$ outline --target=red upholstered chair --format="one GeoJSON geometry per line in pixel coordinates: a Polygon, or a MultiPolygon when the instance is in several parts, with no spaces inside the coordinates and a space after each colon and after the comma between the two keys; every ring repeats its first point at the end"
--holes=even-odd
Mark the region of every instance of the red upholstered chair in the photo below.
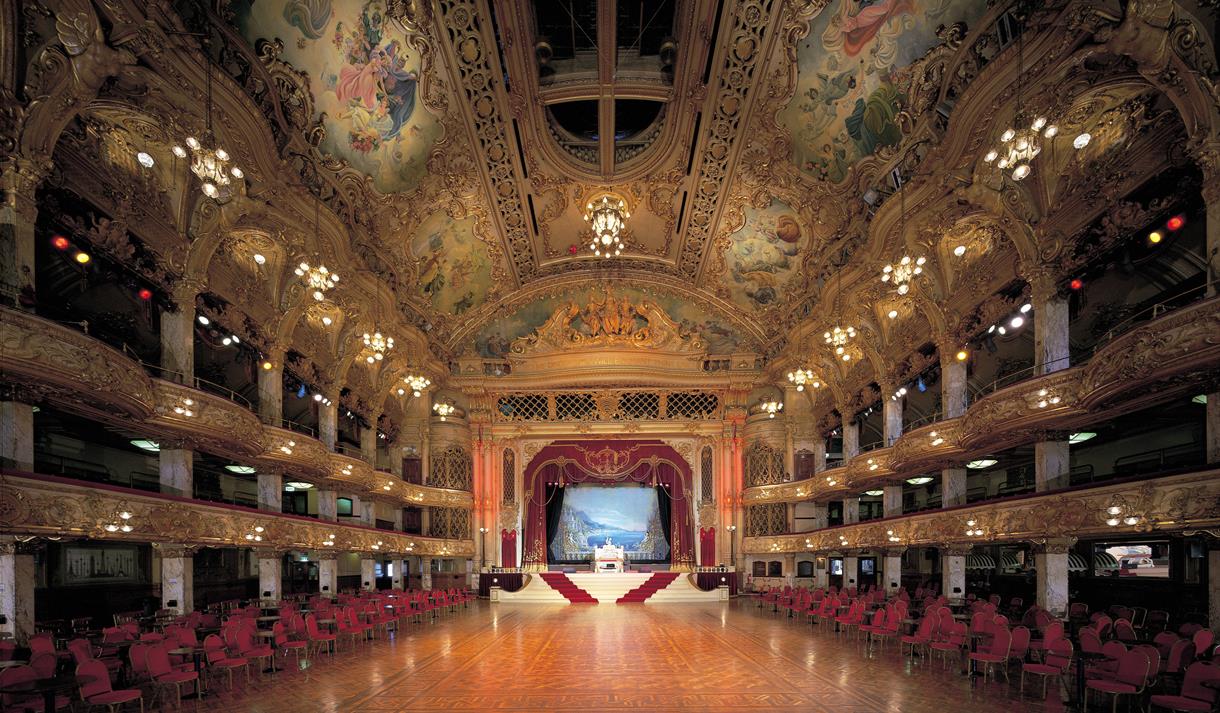
{"type": "MultiPolygon", "coordinates": [[[[0,693],[0,703],[5,711],[42,711],[44,707],[44,702],[41,694],[34,692],[27,693],[21,692],[0,693]]],[[[8,689],[24,683],[33,684],[39,677],[33,668],[27,665],[19,665],[0,670],[0,688],[8,689]]],[[[70,703],[69,698],[62,696],[56,696],[55,701],[56,709],[68,707],[70,703]]]]}
{"type": "Polygon", "coordinates": [[[118,671],[122,666],[121,660],[114,658],[99,659],[95,655],[94,649],[87,639],[74,639],[68,643],[68,649],[73,657],[75,663],[78,667],[85,662],[93,660],[97,660],[111,673],[118,671]]]}
{"type": "Polygon", "coordinates": [[[290,638],[282,622],[276,622],[273,626],[274,641],[276,647],[285,657],[290,650],[295,656],[298,670],[300,667],[301,653],[306,650],[308,646],[307,642],[303,640],[294,640],[290,638]]]}
{"type": "Polygon", "coordinates": [[[116,713],[126,703],[138,701],[141,713],[144,709],[142,694],[138,689],[113,690],[107,666],[97,659],[90,659],[78,665],[75,673],[80,683],[80,693],[82,700],[91,707],[105,705],[110,713],[116,713]]]}
{"type": "Polygon", "coordinates": [[[1086,678],[1111,678],[1116,671],[1120,660],[1128,650],[1126,645],[1118,641],[1109,641],[1102,645],[1101,652],[1108,658],[1086,667],[1086,678]]]}
{"type": "Polygon", "coordinates": [[[1161,610],[1151,610],[1146,615],[1143,626],[1146,630],[1157,632],[1168,630],[1169,615],[1167,611],[1161,610]]]}
{"type": "Polygon", "coordinates": [[[990,642],[985,651],[978,651],[969,655],[969,659],[977,664],[982,664],[984,672],[984,682],[990,676],[993,669],[999,667],[1004,673],[1007,679],[1007,663],[1011,645],[1012,633],[1006,628],[997,628],[993,632],[990,642]]]}
{"type": "Polygon", "coordinates": [[[15,642],[11,640],[0,641],[0,662],[12,660],[14,658],[16,646],[15,642]]]}
{"type": "Polygon", "coordinates": [[[1118,640],[1128,644],[1133,644],[1138,642],[1138,637],[1134,629],[1129,620],[1124,618],[1116,620],[1114,624],[1114,635],[1118,640]]]}
{"type": "Polygon", "coordinates": [[[939,623],[939,618],[934,612],[926,614],[920,621],[914,634],[902,636],[900,640],[900,653],[905,653],[905,646],[910,646],[911,654],[914,655],[917,646],[926,649],[931,644],[936,628],[939,623]]]}
{"type": "Polygon", "coordinates": [[[878,636],[884,628],[886,617],[886,609],[877,609],[868,618],[868,622],[859,624],[858,633],[863,633],[866,637],[867,641],[871,644],[875,632],[878,636]]]}
{"type": "Polygon", "coordinates": [[[315,615],[311,613],[305,617],[305,623],[308,640],[312,647],[320,654],[324,646],[329,653],[333,655],[337,638],[335,634],[327,632],[322,632],[319,628],[315,615]]]}
{"type": "Polygon", "coordinates": [[[255,639],[255,630],[247,627],[243,627],[237,631],[237,647],[236,656],[247,659],[255,659],[260,662],[259,667],[260,673],[265,668],[273,665],[274,651],[271,646],[255,639]]]}
{"type": "Polygon", "coordinates": [[[1164,694],[1153,694],[1150,699],[1151,707],[1172,711],[1192,711],[1205,712],[1213,710],[1217,699],[1217,690],[1201,685],[1205,681],[1220,680],[1220,667],[1210,663],[1196,662],[1187,668],[1180,693],[1176,695],[1164,694]]]}
{"type": "Polygon", "coordinates": [[[55,654],[43,653],[36,653],[30,660],[29,665],[35,672],[38,679],[43,679],[54,678],[58,664],[58,658],[55,654]]]}
{"type": "Polygon", "coordinates": [[[1043,696],[1045,700],[1047,693],[1047,680],[1052,677],[1060,679],[1066,674],[1070,667],[1074,652],[1072,642],[1064,638],[1058,638],[1048,643],[1044,651],[1044,661],[1040,663],[1023,663],[1019,690],[1023,693],[1025,676],[1028,673],[1042,677],[1043,683],[1043,696]]]}
{"type": "MultiPolygon", "coordinates": [[[[1153,637],[1152,642],[1161,652],[1163,657],[1167,657],[1174,643],[1184,640],[1173,632],[1163,631],[1158,633],[1153,637]]],[[[1191,643],[1193,648],[1193,641],[1191,643]]]]}
{"type": "Polygon", "coordinates": [[[1064,637],[1064,628],[1062,622],[1052,621],[1042,630],[1042,638],[1031,640],[1029,648],[1033,656],[1041,661],[1042,655],[1053,642],[1064,637]]]}
{"type": "Polygon", "coordinates": [[[203,644],[207,666],[210,676],[221,671],[227,672],[229,690],[233,690],[233,671],[244,668],[247,682],[250,680],[248,664],[248,659],[236,656],[230,656],[225,650],[223,642],[217,634],[206,636],[203,644]]]}
{"type": "Polygon", "coordinates": [[[1124,695],[1138,696],[1147,684],[1149,663],[1143,652],[1133,650],[1125,652],[1120,658],[1113,677],[1102,679],[1092,679],[1086,682],[1086,702],[1090,691],[1095,691],[1113,696],[1112,708],[1116,711],[1117,707],[1117,697],[1124,695]]]}
{"type": "Polygon", "coordinates": [[[1193,641],[1189,639],[1177,639],[1169,649],[1168,655],[1164,657],[1161,673],[1166,676],[1175,678],[1182,675],[1195,660],[1195,647],[1193,641]]]}
{"type": "Polygon", "coordinates": [[[1013,662],[1020,664],[1024,663],[1025,659],[1028,654],[1031,634],[1028,628],[1024,626],[1016,626],[1011,631],[1011,644],[1008,658],[1010,663],[1013,662]]]}
{"type": "Polygon", "coordinates": [[[959,658],[962,650],[966,646],[968,633],[966,623],[954,621],[950,627],[947,636],[942,640],[932,642],[929,646],[930,650],[939,652],[942,662],[942,668],[947,668],[948,657],[951,653],[955,658],[959,658]]]}
{"type": "Polygon", "coordinates": [[[176,694],[176,708],[181,706],[182,689],[184,685],[189,687],[193,684],[197,693],[199,689],[199,677],[197,671],[176,671],[170,661],[167,648],[163,646],[150,646],[147,655],[148,670],[153,682],[161,689],[173,687],[176,694]]]}
{"type": "Polygon", "coordinates": [[[1215,636],[1210,629],[1200,629],[1194,633],[1192,639],[1195,645],[1195,654],[1196,658],[1201,658],[1210,650],[1215,640],[1215,636]]]}

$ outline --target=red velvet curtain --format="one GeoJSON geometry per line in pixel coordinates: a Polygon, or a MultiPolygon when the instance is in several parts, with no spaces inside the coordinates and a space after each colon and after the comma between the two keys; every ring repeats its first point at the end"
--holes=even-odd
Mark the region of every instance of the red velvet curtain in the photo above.
{"type": "Polygon", "coordinates": [[[527,497],[525,518],[523,563],[526,567],[547,565],[546,518],[547,483],[575,484],[582,483],[643,483],[650,486],[662,485],[667,487],[671,498],[671,561],[674,565],[694,565],[694,533],[692,513],[693,492],[690,466],[674,449],[660,440],[591,440],[587,441],[560,441],[544,447],[528,464],[524,478],[527,497]]]}
{"type": "Polygon", "coordinates": [[[715,527],[701,528],[700,529],[700,566],[716,566],[716,560],[715,527]]]}
{"type": "Polygon", "coordinates": [[[511,530],[503,529],[501,533],[501,566],[506,567],[517,567],[517,562],[516,554],[517,532],[515,529],[511,530]]]}

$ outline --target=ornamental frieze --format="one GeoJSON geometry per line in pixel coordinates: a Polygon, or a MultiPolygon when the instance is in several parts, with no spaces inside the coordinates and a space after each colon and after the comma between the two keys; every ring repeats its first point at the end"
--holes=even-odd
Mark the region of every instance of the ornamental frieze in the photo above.
{"type": "Polygon", "coordinates": [[[94,488],[89,486],[13,475],[0,475],[0,529],[9,534],[55,537],[87,537],[91,539],[136,542],[170,542],[187,546],[249,547],[257,540],[258,546],[281,549],[371,553],[458,556],[474,555],[474,542],[468,539],[436,539],[261,511],[243,511],[236,508],[184,501],[176,498],[94,488]]]}
{"type": "Polygon", "coordinates": [[[1044,542],[1053,538],[1139,535],[1201,529],[1220,525],[1220,471],[1212,470],[1191,474],[1026,498],[1010,503],[1001,502],[954,509],[947,512],[933,511],[868,523],[838,527],[806,533],[769,537],[747,537],[743,542],[743,553],[764,554],[775,552],[831,552],[900,546],[968,547],[972,545],[1006,542],[1044,542]],[[1118,507],[1123,517],[1116,526],[1107,524],[1113,507],[1118,507]]]}

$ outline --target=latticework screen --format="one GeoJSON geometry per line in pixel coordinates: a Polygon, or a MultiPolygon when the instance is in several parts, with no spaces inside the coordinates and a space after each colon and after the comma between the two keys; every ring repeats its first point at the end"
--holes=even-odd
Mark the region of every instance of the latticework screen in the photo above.
{"type": "Polygon", "coordinates": [[[515,485],[515,452],[511,449],[504,449],[503,454],[502,489],[502,501],[505,503],[514,503],[516,500],[515,485]]]}
{"type": "Polygon", "coordinates": [[[755,505],[747,507],[746,520],[747,536],[765,536],[785,534],[787,530],[787,511],[785,503],[772,503],[774,504],[755,505]]]}
{"type": "Polygon", "coordinates": [[[713,462],[713,455],[711,446],[704,446],[701,452],[700,460],[701,488],[701,501],[706,502],[710,502],[714,500],[714,485],[713,462]]]}
{"type": "Polygon", "coordinates": [[[745,456],[745,469],[744,478],[747,487],[772,484],[786,482],[786,477],[783,452],[762,441],[756,441],[747,448],[745,456]]]}
{"type": "Polygon", "coordinates": [[[621,395],[616,420],[650,420],[657,419],[660,414],[659,404],[660,399],[658,394],[651,392],[629,392],[621,395]]]}
{"type": "Polygon", "coordinates": [[[596,417],[597,411],[597,406],[591,394],[583,393],[572,393],[568,394],[559,394],[555,398],[557,420],[572,420],[577,421],[590,420],[596,417]]]}
{"type": "Polygon", "coordinates": [[[470,510],[459,508],[430,507],[429,512],[429,536],[434,537],[452,539],[470,539],[470,510]]]}
{"type": "Polygon", "coordinates": [[[432,453],[428,485],[435,487],[447,488],[470,491],[472,486],[472,461],[469,452],[460,446],[452,446],[441,451],[432,453]]]}
{"type": "Polygon", "coordinates": [[[548,404],[547,396],[541,394],[520,394],[500,397],[497,404],[499,414],[504,420],[549,421],[548,404]]]}
{"type": "Polygon", "coordinates": [[[667,402],[667,414],[669,418],[696,419],[706,419],[715,417],[718,410],[718,397],[714,394],[693,392],[676,392],[668,395],[667,402]]]}

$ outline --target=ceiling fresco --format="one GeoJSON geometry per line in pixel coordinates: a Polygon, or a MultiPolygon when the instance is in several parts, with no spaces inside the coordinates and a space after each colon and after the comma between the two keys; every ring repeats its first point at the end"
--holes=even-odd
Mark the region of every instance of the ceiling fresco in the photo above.
{"type": "Polygon", "coordinates": [[[439,312],[455,315],[461,315],[484,302],[492,286],[492,264],[488,248],[476,237],[475,228],[476,219],[472,216],[454,220],[443,212],[436,212],[426,219],[416,231],[410,245],[411,257],[418,261],[417,291],[439,312]]]}
{"type": "MultiPolygon", "coordinates": [[[[546,322],[560,305],[570,301],[582,307],[591,301],[604,299],[606,292],[605,285],[591,285],[582,289],[565,291],[529,303],[508,316],[492,321],[475,337],[473,347],[481,355],[487,358],[501,358],[507,355],[513,340],[528,335],[546,322]]],[[[634,302],[647,299],[656,303],[677,323],[682,334],[698,334],[708,346],[709,353],[726,354],[742,348],[756,347],[736,333],[728,322],[715,316],[689,301],[668,293],[615,286],[612,291],[615,297],[625,297],[634,302]]]]}
{"type": "Polygon", "coordinates": [[[938,43],[937,29],[962,20],[970,25],[985,13],[989,4],[978,0],[835,0],[813,20],[808,36],[797,47],[798,76],[796,92],[779,117],[793,135],[793,159],[805,173],[836,183],[844,181],[852,164],[900,141],[902,134],[896,119],[911,79],[906,69],[938,43]]]}
{"type": "Polygon", "coordinates": [[[801,261],[800,254],[809,244],[809,231],[802,228],[796,217],[796,211],[777,199],[772,199],[769,205],[761,209],[749,206],[744,209],[745,223],[740,229],[732,233],[726,255],[728,278],[724,286],[733,302],[747,309],[760,310],[781,301],[788,289],[788,283],[796,273],[801,261]]]}
{"type": "Polygon", "coordinates": [[[259,38],[278,38],[284,42],[282,58],[308,77],[317,112],[326,131],[320,149],[342,159],[371,177],[374,186],[385,194],[413,189],[425,175],[428,153],[443,132],[441,124],[418,99],[422,61],[418,43],[387,16],[386,2],[347,0],[246,0],[234,4],[236,24],[251,45],[259,38]]]}

